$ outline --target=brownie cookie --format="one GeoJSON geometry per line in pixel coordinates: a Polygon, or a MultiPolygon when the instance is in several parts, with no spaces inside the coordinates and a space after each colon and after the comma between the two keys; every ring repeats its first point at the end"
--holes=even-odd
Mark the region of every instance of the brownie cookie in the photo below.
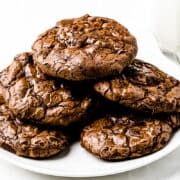
{"type": "Polygon", "coordinates": [[[139,116],[127,113],[127,115],[123,114],[124,115],[112,115],[106,116],[95,121],[88,126],[86,126],[81,134],[81,144],[86,150],[100,158],[107,160],[119,160],[140,157],[157,151],[163,148],[169,141],[171,137],[172,133],[172,128],[166,121],[162,121],[158,119],[139,116]]]}
{"type": "Polygon", "coordinates": [[[80,121],[83,116],[85,116],[91,104],[91,99],[84,91],[83,87],[79,86],[77,87],[71,86],[71,84],[64,82],[60,80],[51,79],[42,74],[39,68],[33,64],[33,60],[30,53],[24,53],[16,56],[12,64],[0,73],[0,83],[4,99],[8,106],[15,116],[21,120],[28,121],[30,120],[36,123],[45,124],[57,125],[61,125],[66,126],[73,122],[80,121]]]}
{"type": "Polygon", "coordinates": [[[129,66],[125,68],[121,75],[115,77],[109,80],[104,80],[99,82],[94,85],[94,89],[103,96],[110,100],[118,102],[121,104],[134,109],[142,111],[148,111],[153,113],[166,112],[180,112],[180,81],[179,81],[163,72],[156,67],[148,63],[138,60],[134,60],[129,66]]]}
{"type": "Polygon", "coordinates": [[[137,45],[135,37],[123,26],[114,20],[102,17],[94,17],[86,15],[79,18],[69,19],[65,19],[60,21],[56,23],[56,26],[48,30],[44,33],[40,35],[33,45],[32,47],[33,51],[34,59],[37,64],[43,72],[51,76],[63,78],[69,80],[76,80],[95,79],[115,74],[119,74],[133,59],[136,55],[137,51],[137,45]]]}
{"type": "Polygon", "coordinates": [[[13,118],[11,113],[8,108],[4,105],[0,105],[0,146],[5,149],[12,152],[18,154],[16,155],[23,156],[33,158],[46,158],[62,152],[63,151],[64,151],[68,144],[68,138],[60,131],[48,130],[36,127],[32,125],[26,125],[14,118],[13,118]]]}

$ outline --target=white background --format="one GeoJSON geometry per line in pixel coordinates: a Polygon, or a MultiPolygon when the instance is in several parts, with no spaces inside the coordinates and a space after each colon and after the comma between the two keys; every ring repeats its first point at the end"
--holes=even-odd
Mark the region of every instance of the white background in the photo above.
{"type": "Polygon", "coordinates": [[[0,56],[1,62],[7,61],[11,61],[15,54],[25,51],[30,50],[32,43],[40,33],[51,27],[59,20],[63,18],[77,17],[89,13],[90,15],[94,15],[105,16],[116,19],[129,28],[134,27],[139,27],[146,28],[149,22],[148,21],[147,16],[149,8],[149,1],[137,0],[73,0],[4,0],[6,1],[0,0],[0,52],[0,56]]]}
{"type": "MultiPolygon", "coordinates": [[[[37,35],[55,24],[55,22],[63,18],[76,17],[86,14],[104,16],[116,19],[133,31],[133,27],[143,29],[146,31],[150,31],[153,12],[152,12],[150,7],[154,5],[155,1],[135,0],[70,0],[6,0],[4,1],[0,0],[0,61],[2,66],[4,67],[11,62],[15,54],[30,50],[33,41],[36,39],[37,35]]],[[[150,179],[167,180],[180,180],[180,149],[178,149],[161,160],[140,169],[114,176],[102,178],[98,179],[118,179],[125,180],[123,179],[132,180],[150,179]]],[[[52,177],[39,175],[13,166],[3,161],[0,161],[0,170],[1,174],[0,179],[5,180],[17,179],[18,180],[30,179],[41,180],[57,179],[61,180],[61,178],[54,178],[52,177]]]]}

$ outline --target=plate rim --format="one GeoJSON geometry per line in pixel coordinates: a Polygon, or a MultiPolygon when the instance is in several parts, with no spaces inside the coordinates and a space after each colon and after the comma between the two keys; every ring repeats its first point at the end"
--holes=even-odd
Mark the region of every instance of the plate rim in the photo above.
{"type": "MultiPolygon", "coordinates": [[[[3,156],[4,153],[9,153],[11,157],[19,158],[24,158],[22,157],[18,157],[17,155],[0,148],[0,158],[7,162],[25,170],[26,170],[40,174],[47,175],[49,175],[59,177],[80,178],[95,177],[99,177],[117,174],[129,171],[134,170],[152,163],[166,156],[175,150],[179,147],[180,147],[180,141],[179,143],[175,143],[169,144],[165,147],[159,151],[149,155],[134,159],[135,160],[144,159],[146,160],[141,162],[143,163],[135,163],[133,164],[129,167],[125,166],[125,168],[121,169],[120,169],[117,167],[114,168],[110,171],[104,172],[106,171],[99,171],[98,174],[90,173],[80,173],[70,172],[70,170],[67,174],[67,171],[62,172],[62,171],[56,172],[58,171],[50,169],[34,166],[33,165],[26,163],[24,164],[20,161],[14,161],[14,158],[12,159],[8,156],[3,156]],[[164,154],[163,152],[164,150],[164,154]]],[[[173,136],[177,136],[180,135],[180,129],[175,132],[173,136]]]]}

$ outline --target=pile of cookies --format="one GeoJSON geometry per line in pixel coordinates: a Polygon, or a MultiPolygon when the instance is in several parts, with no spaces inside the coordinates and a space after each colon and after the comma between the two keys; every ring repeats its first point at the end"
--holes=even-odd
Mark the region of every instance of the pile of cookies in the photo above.
{"type": "Polygon", "coordinates": [[[0,146],[18,155],[33,158],[46,158],[60,153],[67,149],[70,144],[75,140],[79,139],[82,146],[88,151],[98,157],[108,160],[118,160],[138,157],[158,151],[168,143],[174,131],[180,127],[180,81],[179,81],[163,72],[156,67],[141,60],[135,59],[137,52],[137,45],[136,38],[123,26],[114,20],[108,18],[85,15],[79,18],[60,20],[56,25],[39,36],[32,46],[32,51],[16,55],[12,63],[0,73],[0,146]]]}

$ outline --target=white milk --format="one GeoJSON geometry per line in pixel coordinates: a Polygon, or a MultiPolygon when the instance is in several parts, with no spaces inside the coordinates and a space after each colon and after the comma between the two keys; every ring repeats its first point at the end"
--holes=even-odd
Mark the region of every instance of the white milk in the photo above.
{"type": "Polygon", "coordinates": [[[153,0],[151,12],[152,19],[153,25],[153,31],[156,38],[158,42],[161,49],[165,52],[167,52],[175,54],[180,61],[180,0],[153,0]]]}

